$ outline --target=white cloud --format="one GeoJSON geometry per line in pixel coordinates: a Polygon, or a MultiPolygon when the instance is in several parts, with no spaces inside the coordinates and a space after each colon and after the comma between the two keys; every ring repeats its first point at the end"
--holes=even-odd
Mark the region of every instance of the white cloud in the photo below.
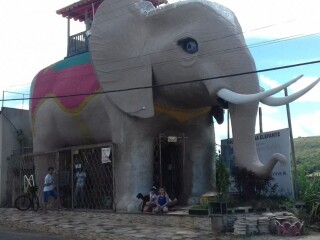
{"type": "MultiPolygon", "coordinates": [[[[283,121],[279,121],[275,116],[280,111],[278,107],[270,107],[263,105],[262,108],[262,123],[263,131],[268,132],[266,131],[271,131],[279,129],[285,128],[289,125],[287,125],[287,120],[283,121]]],[[[216,141],[219,145],[221,140],[226,139],[227,139],[228,134],[227,119],[227,115],[226,112],[224,116],[226,118],[225,119],[224,123],[220,125],[216,124],[215,125],[215,133],[216,141]]],[[[259,117],[257,113],[256,126],[256,133],[260,132],[259,131],[259,117]]],[[[232,137],[232,128],[230,125],[230,132],[229,134],[231,139],[232,137]]]]}
{"type": "MultiPolygon", "coordinates": [[[[320,26],[319,9],[318,1],[314,0],[280,0],[241,0],[243,1],[235,0],[211,0],[217,2],[227,7],[235,13],[241,25],[246,37],[269,38],[279,38],[291,36],[302,35],[319,32],[317,26],[320,26]]],[[[169,0],[169,2],[175,2],[179,0],[169,0]]]]}
{"type": "MultiPolygon", "coordinates": [[[[304,76],[303,77],[293,84],[288,87],[288,94],[290,95],[308,86],[312,83],[318,79],[318,77],[304,76]]],[[[303,103],[312,102],[320,102],[320,93],[319,95],[320,89],[320,83],[319,83],[301,97],[294,101],[297,102],[303,103]]],[[[280,83],[277,81],[267,77],[261,74],[259,77],[262,84],[267,85],[267,90],[280,86],[280,83]]]]}
{"type": "MultiPolygon", "coordinates": [[[[28,93],[27,89],[33,78],[41,69],[65,57],[67,45],[67,20],[61,16],[57,15],[55,11],[72,3],[77,0],[58,0],[52,1],[35,0],[31,1],[5,1],[2,7],[2,18],[8,21],[2,24],[0,33],[1,41],[3,47],[0,60],[2,77],[0,85],[0,94],[2,99],[2,91],[21,91],[28,93]]],[[[263,1],[251,0],[216,0],[220,3],[230,8],[236,14],[245,33],[246,37],[275,38],[310,32],[319,32],[320,21],[318,1],[314,0],[267,0],[263,1]],[[261,27],[261,30],[253,30],[261,27]],[[263,28],[271,25],[275,26],[263,28]]],[[[293,116],[294,136],[320,135],[319,128],[316,124],[320,119],[319,112],[293,116]]],[[[262,105],[264,118],[263,117],[264,131],[282,128],[287,125],[287,119],[278,119],[274,116],[280,112],[279,108],[273,108],[262,105]]],[[[296,101],[320,101],[320,83],[315,88],[296,101]]],[[[227,137],[227,124],[220,126],[216,125],[216,139],[223,139],[227,137]]],[[[314,78],[310,76],[304,78],[289,88],[289,92],[296,91],[314,78]]],[[[260,79],[262,83],[271,88],[278,86],[278,82],[261,74],[260,79]]],[[[78,33],[79,25],[71,21],[72,30],[78,33]]],[[[22,108],[21,103],[16,102],[16,107],[22,108]]]]}
{"type": "MultiPolygon", "coordinates": [[[[292,116],[291,115],[291,120],[293,135],[294,138],[300,137],[313,136],[320,136],[320,129],[319,125],[320,119],[320,110],[313,112],[292,116]]],[[[274,112],[270,111],[271,112],[265,111],[265,107],[263,107],[262,127],[264,132],[272,131],[280,129],[288,128],[289,126],[287,115],[285,107],[274,107],[274,112]]],[[[216,141],[219,145],[221,140],[227,138],[227,124],[226,120],[222,125],[215,124],[215,129],[216,141]]],[[[259,131],[259,121],[257,116],[256,125],[256,133],[260,132],[259,131]]],[[[230,132],[230,136],[232,139],[232,132],[230,132]]]]}
{"type": "Polygon", "coordinates": [[[262,111],[262,113],[263,115],[268,114],[275,114],[279,112],[279,108],[277,107],[273,107],[262,104],[260,104],[259,107],[261,107],[262,111]]]}
{"type": "MultiPolygon", "coordinates": [[[[320,20],[318,12],[319,10],[319,5],[318,1],[312,0],[297,0],[293,1],[289,0],[270,0],[266,1],[246,0],[214,0],[217,2],[231,9],[237,17],[244,32],[246,38],[256,37],[257,38],[266,38],[270,39],[275,38],[290,37],[319,32],[320,20]]],[[[297,114],[292,117],[292,124],[294,137],[303,136],[309,136],[320,135],[320,128],[315,124],[320,122],[319,116],[319,112],[309,112],[302,115],[297,114]]],[[[263,116],[263,131],[270,131],[278,129],[287,128],[288,124],[285,107],[271,107],[261,104],[263,116]]],[[[306,94],[294,102],[320,102],[320,83],[306,94]]],[[[283,79],[272,79],[260,73],[259,77],[261,85],[267,90],[277,87],[281,84],[283,79]]],[[[303,88],[317,78],[310,76],[306,76],[288,88],[289,95],[303,88]]],[[[221,125],[215,125],[216,138],[217,142],[227,137],[227,122],[221,125]]],[[[298,62],[295,60],[282,60],[274,59],[274,64],[282,66],[292,64],[298,62]],[[280,61],[288,61],[286,62],[278,62],[280,61]]],[[[258,130],[258,119],[256,129],[258,130]]],[[[175,0],[169,0],[171,3],[175,0]]]]}
{"type": "MultiPolygon", "coordinates": [[[[304,95],[296,100],[294,101],[299,102],[305,102],[303,103],[312,102],[320,102],[320,83],[319,83],[308,92],[304,95]]],[[[305,76],[307,77],[304,77],[299,81],[288,87],[288,90],[289,94],[292,93],[296,92],[304,88],[313,82],[318,78],[314,77],[311,77],[305,76]]]]}
{"type": "Polygon", "coordinates": [[[320,134],[320,129],[319,125],[320,121],[320,110],[315,112],[307,114],[300,115],[293,117],[292,121],[293,129],[293,134],[295,138],[301,136],[301,137],[312,136],[319,136],[320,134]]]}
{"type": "Polygon", "coordinates": [[[29,109],[29,105],[30,104],[26,103],[21,104],[23,103],[15,105],[16,110],[17,109],[21,109],[28,110],[29,109]]]}
{"type": "MultiPolygon", "coordinates": [[[[64,7],[76,1],[73,0],[59,0],[51,1],[33,0],[32,2],[28,1],[6,1],[2,6],[3,13],[2,18],[8,20],[1,25],[1,30],[0,35],[3,48],[2,49],[0,61],[2,78],[0,85],[0,94],[4,91],[12,91],[24,93],[28,93],[28,87],[36,74],[45,67],[65,57],[67,46],[67,19],[61,16],[56,14],[56,10],[64,7]]],[[[77,24],[71,24],[71,30],[78,28],[77,24]]]]}
{"type": "MultiPolygon", "coordinates": [[[[219,125],[215,123],[215,140],[217,144],[220,144],[221,140],[226,139],[227,139],[228,133],[227,124],[226,113],[225,115],[225,122],[223,124],[219,125]]],[[[232,137],[231,128],[230,129],[230,137],[232,137]]]]}
{"type": "MultiPolygon", "coordinates": [[[[271,114],[265,115],[267,114],[263,115],[262,123],[263,131],[265,132],[272,131],[280,129],[287,128],[288,127],[288,123],[287,118],[281,118],[283,119],[276,118],[271,114]]],[[[256,128],[256,132],[258,132],[258,123],[257,121],[256,128]]]]}
{"type": "Polygon", "coordinates": [[[297,0],[293,1],[289,0],[270,0],[266,1],[246,0],[241,1],[235,0],[215,0],[218,2],[230,8],[236,15],[247,37],[274,38],[278,38],[292,36],[299,34],[306,34],[318,32],[317,26],[320,24],[320,19],[318,15],[319,6],[317,1],[311,0],[297,0]]]}
{"type": "MultiPolygon", "coordinates": [[[[270,89],[275,88],[279,86],[281,85],[278,82],[278,81],[271,79],[267,77],[262,74],[259,77],[260,81],[269,87],[270,89]]],[[[267,90],[269,89],[264,89],[267,90]]]]}

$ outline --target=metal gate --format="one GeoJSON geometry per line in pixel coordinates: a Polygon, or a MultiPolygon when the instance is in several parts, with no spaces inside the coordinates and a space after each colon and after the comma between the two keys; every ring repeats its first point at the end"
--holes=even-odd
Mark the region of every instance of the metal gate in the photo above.
{"type": "Polygon", "coordinates": [[[186,138],[183,134],[179,136],[175,136],[161,135],[156,139],[155,144],[154,154],[153,173],[153,180],[155,185],[165,187],[166,191],[169,195],[171,199],[177,198],[182,200],[184,193],[183,177],[183,173],[185,158],[185,144],[186,138]]]}
{"type": "Polygon", "coordinates": [[[36,153],[10,157],[10,164],[9,173],[12,178],[12,186],[10,186],[10,200],[12,204],[17,196],[23,193],[23,179],[32,176],[39,187],[38,196],[43,203],[42,191],[44,183],[44,178],[47,173],[48,167],[52,167],[56,170],[55,175],[56,180],[55,184],[60,196],[61,205],[65,208],[104,209],[114,209],[114,163],[114,145],[109,143],[105,144],[92,145],[62,149],[53,152],[45,153],[36,153]],[[86,176],[81,194],[77,194],[76,190],[77,172],[80,166],[82,170],[86,173],[86,176]],[[103,155],[108,151],[108,156],[103,155]]]}

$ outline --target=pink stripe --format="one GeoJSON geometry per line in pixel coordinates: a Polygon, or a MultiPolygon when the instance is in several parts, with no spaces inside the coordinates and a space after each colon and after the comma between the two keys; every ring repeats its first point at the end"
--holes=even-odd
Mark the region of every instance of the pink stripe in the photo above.
{"type": "MultiPolygon", "coordinates": [[[[56,71],[51,68],[52,67],[40,71],[36,77],[36,80],[33,92],[33,97],[37,98],[41,98],[48,95],[61,96],[65,96],[77,94],[89,94],[93,93],[98,90],[100,86],[96,78],[91,64],[84,64],[77,66],[71,67],[64,70],[56,71]]],[[[73,109],[79,107],[80,105],[89,95],[85,95],[81,96],[77,96],[60,98],[58,99],[62,105],[68,109],[73,109]]],[[[32,100],[32,104],[31,108],[33,114],[41,99],[32,100]]]]}

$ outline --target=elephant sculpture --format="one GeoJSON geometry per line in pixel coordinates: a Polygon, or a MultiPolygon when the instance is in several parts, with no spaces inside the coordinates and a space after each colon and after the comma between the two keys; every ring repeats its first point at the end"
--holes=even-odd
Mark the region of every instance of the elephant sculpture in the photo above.
{"type": "Polygon", "coordinates": [[[278,153],[274,154],[268,164],[262,164],[258,157],[254,139],[257,110],[259,102],[275,106],[285,104],[298,98],[318,83],[319,79],[301,91],[284,98],[271,97],[299,79],[298,77],[274,89],[264,91],[260,88],[255,63],[246,45],[240,25],[232,11],[216,3],[196,0],[174,3],[156,9],[149,1],[133,0],[105,0],[98,8],[91,26],[89,40],[89,51],[60,61],[40,71],[33,81],[31,89],[30,118],[32,123],[34,152],[42,152],[70,146],[98,143],[112,142],[116,145],[117,157],[114,163],[116,194],[116,209],[126,210],[130,201],[139,192],[147,192],[152,183],[154,144],[155,138],[163,133],[184,133],[188,138],[186,142],[186,155],[182,178],[184,196],[189,200],[215,189],[213,154],[214,156],[214,131],[212,123],[212,115],[220,124],[223,120],[224,107],[230,110],[233,135],[235,156],[238,166],[253,171],[261,177],[269,175],[277,161],[286,162],[284,156],[278,153]],[[253,72],[249,74],[240,73],[253,72]]]}

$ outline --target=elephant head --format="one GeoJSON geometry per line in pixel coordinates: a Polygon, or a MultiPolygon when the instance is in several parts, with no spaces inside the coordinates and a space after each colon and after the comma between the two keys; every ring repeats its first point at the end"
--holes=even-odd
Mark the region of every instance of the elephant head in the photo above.
{"type": "Polygon", "coordinates": [[[105,0],[100,6],[96,13],[91,29],[91,35],[89,39],[89,46],[93,65],[98,79],[102,87],[107,93],[107,99],[127,114],[142,118],[152,118],[155,114],[155,107],[156,103],[169,104],[174,107],[192,108],[197,107],[226,107],[230,109],[236,161],[239,166],[253,171],[258,175],[262,177],[269,175],[277,161],[285,162],[285,158],[280,154],[274,154],[267,165],[263,165],[258,158],[254,140],[256,116],[259,101],[271,105],[278,105],[285,104],[299,97],[318,83],[319,79],[303,90],[286,98],[276,99],[271,96],[282,90],[299,79],[299,77],[277,88],[266,91],[261,91],[254,61],[246,45],[240,25],[232,11],[216,3],[208,1],[199,1],[195,0],[175,3],[156,9],[149,1],[131,0],[105,0]]]}

